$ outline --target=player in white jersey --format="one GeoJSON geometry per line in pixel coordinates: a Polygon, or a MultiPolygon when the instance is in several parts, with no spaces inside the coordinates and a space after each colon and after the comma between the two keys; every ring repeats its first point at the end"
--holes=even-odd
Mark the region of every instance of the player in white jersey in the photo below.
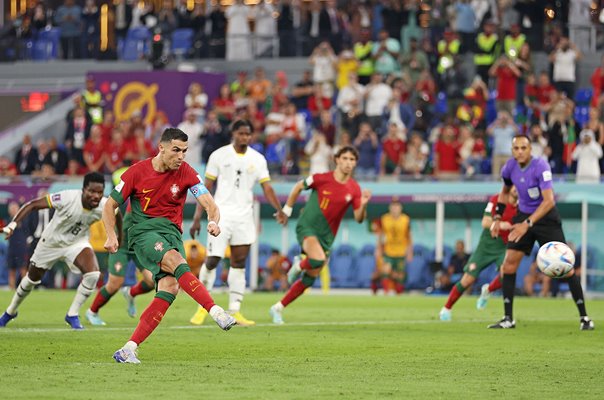
{"type": "Polygon", "coordinates": [[[31,258],[27,275],[22,279],[10,304],[0,319],[0,327],[4,327],[11,320],[17,316],[17,309],[23,301],[40,282],[45,272],[51,268],[59,260],[65,261],[73,272],[84,274],[74,299],[65,317],[65,321],[74,329],[83,329],[79,316],[79,309],[95,288],[100,275],[98,263],[88,238],[90,225],[101,219],[102,210],[107,198],[103,197],[105,181],[103,175],[96,173],[89,173],[84,177],[83,190],[67,190],[50,194],[31,201],[22,206],[13,219],[3,230],[7,238],[11,236],[16,226],[32,211],[48,208],[56,209],[53,218],[43,231],[42,235],[31,258]]]}
{"type": "MultiPolygon", "coordinates": [[[[245,275],[245,266],[250,246],[256,239],[256,229],[253,218],[253,186],[259,181],[266,198],[275,209],[279,220],[285,220],[280,203],[272,187],[266,161],[263,155],[248,146],[251,140],[253,127],[248,120],[236,120],[232,126],[232,143],[218,149],[211,154],[205,171],[205,186],[211,191],[216,183],[214,198],[221,212],[220,236],[208,236],[206,262],[202,265],[199,278],[210,292],[217,276],[215,269],[225,253],[227,246],[231,248],[230,268],[227,280],[229,288],[229,311],[239,325],[248,326],[256,323],[242,316],[240,309],[246,284],[245,275]]],[[[190,232],[193,237],[200,231],[201,207],[197,207],[190,232]]],[[[191,320],[192,324],[201,325],[208,313],[200,306],[198,310],[191,320]]]]}

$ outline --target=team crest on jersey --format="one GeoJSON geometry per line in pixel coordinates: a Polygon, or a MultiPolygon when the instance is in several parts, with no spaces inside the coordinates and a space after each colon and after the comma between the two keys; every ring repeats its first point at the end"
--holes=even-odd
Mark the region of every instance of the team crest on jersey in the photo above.
{"type": "Polygon", "coordinates": [[[163,242],[156,242],[154,246],[154,249],[159,252],[163,251],[163,242]]]}
{"type": "Polygon", "coordinates": [[[352,195],[350,194],[346,194],[345,199],[346,202],[350,202],[352,198],[352,195]]]}
{"type": "Polygon", "coordinates": [[[175,198],[180,191],[180,190],[179,186],[177,184],[173,184],[170,190],[172,194],[173,198],[174,196],[175,198]]]}

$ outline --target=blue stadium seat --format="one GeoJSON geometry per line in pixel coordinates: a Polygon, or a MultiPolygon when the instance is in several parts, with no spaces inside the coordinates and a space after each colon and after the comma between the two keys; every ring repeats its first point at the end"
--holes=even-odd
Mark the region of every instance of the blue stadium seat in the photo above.
{"type": "Polygon", "coordinates": [[[522,259],[516,273],[516,288],[522,289],[524,285],[524,278],[529,271],[532,263],[535,259],[537,253],[540,247],[536,244],[531,252],[532,253],[528,256],[525,255],[522,259]]]}
{"type": "Polygon", "coordinates": [[[137,279],[136,274],[137,269],[133,261],[129,261],[126,267],[126,271],[124,283],[124,286],[132,286],[136,284],[137,283],[137,279]]]}
{"type": "Polygon", "coordinates": [[[593,95],[593,90],[590,88],[582,88],[578,90],[577,91],[575,95],[575,102],[576,106],[589,106],[593,95]]]}
{"type": "MultiPolygon", "coordinates": [[[[586,263],[587,269],[593,270],[598,269],[603,269],[604,267],[600,262],[601,258],[601,254],[599,250],[594,246],[588,245],[587,250],[587,259],[586,263]]],[[[587,288],[584,288],[584,290],[597,291],[604,291],[604,276],[587,275],[587,288]]],[[[580,256],[582,249],[580,245],[576,250],[576,254],[580,256]]]]}
{"type": "Polygon", "coordinates": [[[357,263],[356,286],[362,288],[368,288],[370,284],[371,275],[375,269],[375,244],[365,244],[361,249],[358,254],[357,263]]]}
{"type": "Polygon", "coordinates": [[[443,115],[447,113],[448,109],[447,97],[445,92],[440,92],[437,94],[437,98],[434,110],[436,115],[440,115],[439,114],[443,115]]]}
{"type": "Polygon", "coordinates": [[[135,61],[143,58],[148,54],[149,48],[149,42],[151,38],[151,32],[145,27],[138,27],[129,29],[120,54],[120,59],[128,61],[135,61]]]}
{"type": "Polygon", "coordinates": [[[39,32],[37,40],[33,43],[31,56],[34,61],[47,61],[57,59],[61,32],[60,28],[52,28],[50,29],[46,29],[39,32]]]}
{"type": "Polygon", "coordinates": [[[258,264],[260,268],[264,268],[268,259],[271,255],[272,251],[272,247],[268,244],[264,243],[259,243],[258,252],[258,264]]]}
{"type": "Polygon", "coordinates": [[[177,29],[173,31],[171,39],[171,51],[176,57],[185,58],[192,46],[192,44],[194,33],[193,29],[187,28],[183,28],[181,29],[177,29]]]}
{"type": "Polygon", "coordinates": [[[473,287],[473,293],[480,293],[481,287],[485,284],[489,283],[500,273],[496,270],[498,266],[494,263],[493,263],[482,271],[473,287]]]}
{"type": "Polygon", "coordinates": [[[581,125],[584,125],[589,119],[589,106],[577,106],[574,111],[574,115],[575,121],[581,125]]]}
{"type": "Polygon", "coordinates": [[[294,243],[289,249],[287,255],[288,258],[293,262],[294,257],[299,256],[301,252],[301,247],[298,245],[300,244],[294,243]]]}
{"type": "Polygon", "coordinates": [[[329,266],[331,275],[331,286],[334,288],[340,288],[344,287],[348,288],[353,287],[356,283],[354,279],[356,276],[356,262],[357,252],[355,248],[350,245],[344,244],[336,248],[331,254],[329,262],[329,266]]]}
{"type": "Polygon", "coordinates": [[[433,277],[428,264],[431,260],[431,251],[426,247],[420,244],[414,244],[414,253],[413,260],[407,264],[406,288],[409,290],[418,289],[425,289],[433,283],[433,277]]]}

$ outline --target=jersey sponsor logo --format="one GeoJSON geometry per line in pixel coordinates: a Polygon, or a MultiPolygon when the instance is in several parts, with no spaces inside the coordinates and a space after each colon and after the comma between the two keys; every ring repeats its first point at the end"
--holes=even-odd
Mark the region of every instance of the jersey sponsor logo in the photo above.
{"type": "Polygon", "coordinates": [[[547,182],[552,180],[552,175],[551,171],[544,171],[542,174],[543,180],[547,182]]]}
{"type": "Polygon", "coordinates": [[[115,187],[115,189],[116,191],[121,193],[121,191],[123,188],[125,184],[123,180],[120,180],[119,184],[115,187]]]}
{"type": "Polygon", "coordinates": [[[170,191],[172,194],[173,198],[177,196],[177,195],[180,191],[180,189],[178,185],[177,184],[173,184],[170,189],[170,191]]]}
{"type": "Polygon", "coordinates": [[[156,189],[142,189],[142,193],[145,194],[150,192],[156,189]]]}
{"type": "Polygon", "coordinates": [[[61,197],[61,196],[58,192],[57,194],[53,194],[51,198],[51,201],[55,202],[56,201],[60,201],[61,197]]]}
{"type": "Polygon", "coordinates": [[[154,251],[155,249],[158,253],[159,252],[163,251],[163,242],[156,242],[154,246],[154,251]]]}

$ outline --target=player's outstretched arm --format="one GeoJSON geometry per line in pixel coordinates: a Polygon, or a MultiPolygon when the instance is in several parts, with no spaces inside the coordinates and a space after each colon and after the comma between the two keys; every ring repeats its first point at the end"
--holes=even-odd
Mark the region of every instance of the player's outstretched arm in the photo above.
{"type": "Polygon", "coordinates": [[[367,189],[364,189],[361,194],[361,199],[360,206],[356,209],[354,211],[354,216],[355,220],[359,223],[363,222],[366,216],[366,211],[367,205],[371,197],[371,191],[367,189]]]}
{"type": "Polygon", "coordinates": [[[288,216],[282,211],[281,205],[270,182],[267,181],[261,184],[264,194],[270,204],[274,207],[276,211],[274,216],[279,224],[286,224],[288,216]]]}
{"type": "Polygon", "coordinates": [[[285,204],[282,209],[283,214],[287,217],[284,221],[279,221],[277,218],[277,221],[284,225],[287,221],[287,218],[291,217],[292,211],[295,204],[300,194],[304,188],[304,180],[299,180],[294,186],[291,191],[285,204]]]}
{"type": "Polygon", "coordinates": [[[200,206],[207,212],[208,216],[207,232],[213,236],[218,236],[220,233],[220,229],[218,225],[220,218],[220,214],[219,209],[214,200],[211,194],[207,193],[197,196],[197,201],[200,206]]]}
{"type": "Polygon", "coordinates": [[[42,197],[39,197],[24,204],[17,212],[10,223],[5,226],[2,231],[5,235],[6,240],[11,237],[18,224],[32,211],[41,209],[50,208],[50,206],[46,196],[42,197]]]}
{"type": "Polygon", "coordinates": [[[111,197],[109,197],[103,209],[102,214],[102,220],[106,231],[107,237],[104,247],[108,252],[113,253],[117,252],[119,246],[119,242],[116,233],[115,229],[116,221],[116,211],[120,205],[111,197]]]}

